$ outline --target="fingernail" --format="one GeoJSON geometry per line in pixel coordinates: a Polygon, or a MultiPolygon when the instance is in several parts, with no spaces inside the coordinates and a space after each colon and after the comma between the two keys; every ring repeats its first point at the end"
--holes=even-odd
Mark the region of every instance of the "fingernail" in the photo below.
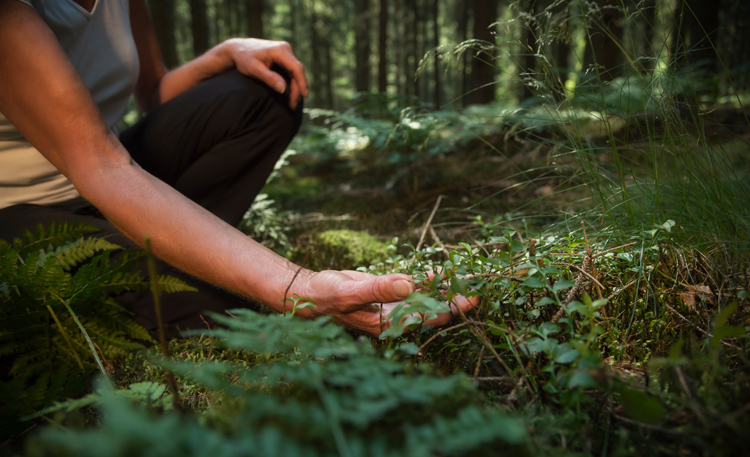
{"type": "Polygon", "coordinates": [[[278,85],[277,83],[276,89],[278,92],[283,94],[285,90],[285,84],[281,83],[279,83],[278,85]]]}
{"type": "Polygon", "coordinates": [[[399,280],[392,283],[393,290],[396,296],[400,298],[405,298],[414,291],[414,285],[409,281],[403,280],[399,280]]]}

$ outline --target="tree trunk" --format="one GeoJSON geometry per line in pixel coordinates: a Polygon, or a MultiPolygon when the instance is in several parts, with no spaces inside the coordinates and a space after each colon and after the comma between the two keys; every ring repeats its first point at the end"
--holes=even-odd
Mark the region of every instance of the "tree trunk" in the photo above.
{"type": "Polygon", "coordinates": [[[673,55],[678,61],[692,65],[700,64],[710,72],[717,72],[717,51],[714,47],[717,42],[719,23],[719,13],[722,1],[716,0],[710,2],[703,0],[679,0],[675,15],[675,33],[676,39],[674,43],[673,55]]]}
{"type": "MultiPolygon", "coordinates": [[[[426,21],[426,2],[430,0],[417,0],[417,14],[415,18],[415,30],[418,37],[417,44],[417,66],[424,58],[428,48],[426,21]]],[[[428,100],[428,89],[427,91],[428,80],[425,69],[421,68],[420,75],[416,81],[416,94],[419,100],[424,101],[428,100]]]]}
{"type": "Polygon", "coordinates": [[[594,64],[598,65],[601,78],[605,81],[610,81],[622,74],[622,53],[617,44],[622,41],[623,29],[619,23],[622,17],[621,13],[617,8],[619,0],[593,0],[592,5],[599,7],[600,14],[596,16],[592,14],[588,18],[590,43],[588,37],[584,57],[583,71],[587,71],[594,64]]]}
{"type": "Polygon", "coordinates": [[[379,18],[379,46],[378,53],[379,57],[378,64],[378,91],[383,93],[387,92],[387,32],[388,14],[387,12],[388,4],[387,0],[380,0],[379,3],[380,7],[379,18]]]}
{"type": "Polygon", "coordinates": [[[494,48],[495,38],[490,27],[496,20],[496,3],[492,0],[473,0],[473,11],[474,21],[473,34],[476,39],[484,41],[493,46],[489,49],[475,52],[472,61],[471,83],[472,89],[469,99],[470,104],[486,104],[495,101],[495,69],[493,65],[494,48]]]}
{"type": "Polygon", "coordinates": [[[174,0],[153,0],[149,2],[150,11],[157,39],[164,64],[170,69],[176,67],[179,63],[177,55],[175,35],[174,6],[174,0]]]}
{"type": "Polygon", "coordinates": [[[406,0],[403,21],[406,32],[406,62],[405,69],[407,78],[406,93],[409,98],[413,97],[416,93],[416,87],[415,78],[418,60],[417,57],[417,34],[414,26],[417,13],[417,5],[416,0],[406,0]]]}
{"type": "Polygon", "coordinates": [[[750,89],[750,3],[745,2],[724,2],[722,14],[726,26],[723,30],[720,49],[725,50],[724,59],[728,70],[733,70],[730,86],[727,76],[723,77],[721,88],[723,94],[733,94],[750,89]]]}
{"type": "MultiPolygon", "coordinates": [[[[531,24],[521,22],[523,28],[522,33],[524,37],[521,44],[521,55],[519,61],[519,76],[523,84],[523,90],[521,94],[521,100],[529,99],[535,95],[530,86],[531,79],[535,79],[536,63],[535,53],[534,32],[531,24]]],[[[534,15],[538,13],[534,0],[527,0],[523,6],[530,14],[534,15]]]]}
{"type": "Polygon", "coordinates": [[[293,48],[298,53],[300,53],[301,49],[298,49],[297,32],[298,13],[297,0],[289,0],[288,4],[290,13],[288,19],[288,28],[290,35],[289,42],[293,48]]]}
{"type": "MultiPolygon", "coordinates": [[[[459,64],[460,74],[457,83],[460,83],[459,92],[454,95],[456,98],[461,97],[463,107],[468,104],[466,100],[463,96],[467,95],[471,91],[469,70],[470,68],[470,52],[464,52],[460,58],[461,60],[459,64]]],[[[457,5],[458,10],[456,17],[460,18],[458,29],[459,41],[462,43],[468,40],[469,21],[471,16],[471,0],[460,0],[457,5]]]]}
{"type": "Polygon", "coordinates": [[[438,0],[433,0],[433,47],[435,48],[434,59],[434,96],[433,98],[435,109],[441,109],[441,74],[438,48],[440,45],[439,11],[438,0]]]}
{"type": "Polygon", "coordinates": [[[255,38],[264,38],[263,18],[264,4],[263,0],[246,0],[248,31],[248,36],[255,38]]]}
{"type": "Polygon", "coordinates": [[[355,12],[355,22],[354,26],[355,34],[355,87],[358,92],[370,92],[370,55],[371,51],[370,38],[370,0],[355,0],[354,4],[355,12]]]}
{"type": "Polygon", "coordinates": [[[326,37],[323,41],[325,62],[325,107],[332,110],[334,107],[333,72],[333,67],[332,48],[331,44],[330,33],[326,33],[326,37]]]}
{"type": "Polygon", "coordinates": [[[193,52],[194,56],[199,56],[209,49],[208,22],[206,4],[206,0],[190,0],[191,24],[191,29],[193,41],[193,52]]]}
{"type": "Polygon", "coordinates": [[[323,85],[322,84],[322,73],[320,53],[321,46],[317,26],[317,14],[315,10],[315,1],[313,0],[310,7],[310,28],[311,44],[310,42],[312,64],[311,67],[311,85],[312,105],[319,104],[322,96],[323,85]]]}

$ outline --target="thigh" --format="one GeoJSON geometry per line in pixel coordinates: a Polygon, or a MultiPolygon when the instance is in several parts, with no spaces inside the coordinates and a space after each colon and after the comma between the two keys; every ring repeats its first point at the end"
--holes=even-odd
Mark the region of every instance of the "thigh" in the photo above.
{"type": "MultiPolygon", "coordinates": [[[[255,124],[269,120],[269,111],[288,111],[290,119],[294,114],[288,107],[287,95],[277,93],[261,82],[233,70],[208,80],[194,87],[152,110],[137,123],[120,134],[120,140],[137,163],[156,177],[173,186],[184,173],[198,160],[218,145],[230,141],[234,141],[255,124]]],[[[245,144],[245,149],[251,152],[253,144],[245,144]]]]}

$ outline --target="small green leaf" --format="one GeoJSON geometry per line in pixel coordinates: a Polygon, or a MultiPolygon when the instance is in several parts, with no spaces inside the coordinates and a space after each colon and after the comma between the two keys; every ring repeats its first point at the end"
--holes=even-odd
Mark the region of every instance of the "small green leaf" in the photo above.
{"type": "Polygon", "coordinates": [[[746,335],[745,329],[741,326],[732,326],[722,325],[714,328],[714,334],[711,340],[711,346],[715,348],[720,344],[722,340],[726,338],[737,337],[746,335]]]}
{"type": "Polygon", "coordinates": [[[579,371],[573,374],[569,379],[567,386],[570,389],[581,386],[586,387],[594,388],[598,386],[597,381],[592,378],[588,372],[579,371]]]}
{"type": "Polygon", "coordinates": [[[562,364],[567,364],[571,363],[576,360],[580,356],[577,350],[573,349],[569,343],[563,343],[558,346],[555,352],[553,360],[557,363],[562,364]]]}
{"type": "Polygon", "coordinates": [[[556,304],[556,301],[549,297],[544,296],[546,297],[543,297],[534,304],[539,307],[544,306],[551,304],[556,304]]]}
{"type": "Polygon", "coordinates": [[[559,291],[568,289],[573,287],[576,285],[574,282],[566,280],[561,279],[556,281],[552,288],[555,293],[559,292],[559,291]]]}
{"type": "Polygon", "coordinates": [[[723,309],[716,319],[716,326],[720,326],[726,323],[729,318],[734,314],[738,307],[738,302],[735,300],[723,309]]]}
{"type": "Polygon", "coordinates": [[[416,344],[412,343],[404,343],[399,346],[399,350],[409,355],[415,355],[419,352],[419,348],[416,344]]]}
{"type": "Polygon", "coordinates": [[[652,425],[658,423],[661,419],[664,413],[664,407],[659,401],[647,395],[643,392],[639,390],[629,389],[625,389],[621,394],[621,401],[627,416],[634,420],[652,425]]]}
{"type": "Polygon", "coordinates": [[[547,287],[546,286],[546,284],[538,278],[536,277],[529,277],[521,284],[522,286],[534,289],[547,287]]]}

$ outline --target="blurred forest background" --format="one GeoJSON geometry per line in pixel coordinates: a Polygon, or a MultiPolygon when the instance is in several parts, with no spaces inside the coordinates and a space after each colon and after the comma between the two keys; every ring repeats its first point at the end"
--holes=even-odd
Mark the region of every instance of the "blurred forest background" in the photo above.
{"type": "Polygon", "coordinates": [[[555,0],[162,0],[149,2],[165,62],[171,69],[229,37],[244,36],[288,41],[306,67],[311,84],[311,98],[307,106],[341,110],[349,108],[356,93],[378,92],[399,98],[402,104],[419,103],[436,108],[460,109],[468,105],[496,102],[511,105],[535,95],[519,74],[532,78],[541,69],[536,57],[543,53],[557,67],[563,87],[574,88],[594,60],[605,69],[604,79],[610,80],[642,70],[674,67],[674,63],[701,65],[702,70],[717,77],[706,96],[720,97],[747,90],[750,83],[747,74],[750,63],[750,3],[741,1],[671,0],[593,0],[579,3],[555,0]],[[588,46],[585,32],[569,21],[583,21],[582,11],[599,31],[588,46]],[[474,52],[455,53],[458,44],[474,40],[498,46],[474,52]],[[539,29],[551,29],[560,26],[555,35],[540,40],[539,29]],[[535,14],[544,11],[543,24],[536,24],[535,14]],[[728,74],[738,75],[730,88],[728,74]],[[424,58],[437,51],[439,58],[424,58]]]}

